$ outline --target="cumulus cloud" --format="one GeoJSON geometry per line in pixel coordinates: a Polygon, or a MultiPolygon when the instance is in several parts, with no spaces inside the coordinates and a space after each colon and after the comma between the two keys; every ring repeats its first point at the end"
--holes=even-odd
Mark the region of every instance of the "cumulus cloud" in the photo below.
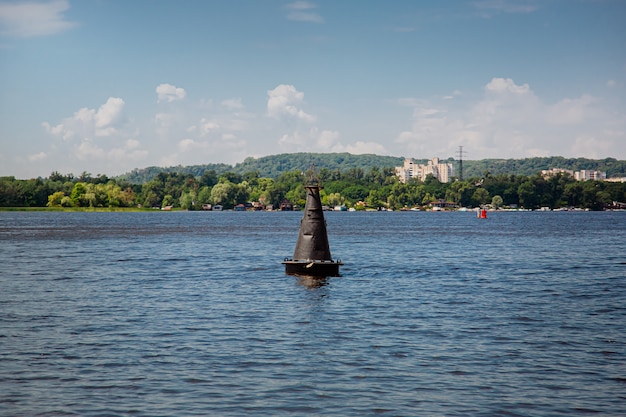
{"type": "MultiPolygon", "coordinates": [[[[214,138],[206,138],[202,139],[187,137],[179,141],[176,145],[176,151],[161,161],[167,165],[179,164],[181,159],[185,159],[191,163],[205,163],[217,154],[230,155],[236,155],[240,160],[249,155],[245,155],[246,141],[238,138],[237,136],[231,133],[223,133],[214,138]]],[[[223,158],[220,162],[224,162],[223,158]]]]}
{"type": "Polygon", "coordinates": [[[29,161],[48,161],[54,162],[54,169],[58,169],[59,165],[64,163],[84,165],[88,171],[102,170],[99,172],[122,172],[136,167],[139,162],[145,160],[150,153],[135,136],[140,134],[139,129],[129,124],[129,119],[125,113],[125,104],[123,99],[116,97],[110,97],[101,105],[97,109],[84,107],[76,111],[72,116],[62,119],[60,123],[53,125],[47,122],[41,124],[52,137],[62,138],[62,141],[54,141],[51,145],[48,154],[43,152],[29,157],[29,161]]]}
{"type": "Polygon", "coordinates": [[[121,161],[130,161],[134,162],[142,160],[148,155],[148,151],[140,148],[140,142],[134,139],[127,139],[122,145],[106,149],[98,145],[88,138],[84,138],[74,149],[74,154],[77,159],[83,161],[89,160],[112,161],[118,162],[121,161]]]}
{"type": "Polygon", "coordinates": [[[60,123],[54,126],[47,122],[41,123],[47,132],[55,136],[59,136],[66,140],[73,140],[76,136],[89,137],[107,137],[117,135],[121,127],[126,123],[127,119],[124,112],[125,103],[121,98],[111,97],[97,109],[82,108],[75,112],[73,116],[65,119],[60,123]]]}
{"type": "Polygon", "coordinates": [[[302,151],[312,151],[312,150],[329,152],[339,141],[339,133],[335,131],[325,130],[321,130],[316,127],[302,130],[297,130],[289,134],[282,135],[278,142],[282,149],[286,149],[293,152],[302,151]]]}
{"type": "Polygon", "coordinates": [[[27,1],[6,3],[0,3],[0,34],[5,36],[24,37],[33,37],[51,35],[59,33],[75,27],[77,23],[67,20],[63,13],[70,9],[68,0],[55,0],[51,1],[27,1]]]}
{"type": "Polygon", "coordinates": [[[94,115],[94,118],[96,130],[96,136],[110,136],[117,133],[117,127],[125,122],[124,108],[125,104],[121,98],[110,97],[105,104],[102,105],[94,115]]]}
{"type": "Polygon", "coordinates": [[[84,107],[76,111],[72,117],[65,118],[61,123],[53,126],[47,122],[41,123],[47,132],[55,136],[59,136],[66,140],[71,140],[77,137],[106,137],[118,135],[118,131],[126,122],[126,117],[124,113],[124,100],[117,97],[109,97],[106,102],[97,109],[91,109],[84,107]]]}
{"type": "Polygon", "coordinates": [[[300,92],[292,85],[281,84],[272,90],[268,91],[267,113],[270,117],[279,118],[283,116],[291,116],[303,121],[310,122],[315,121],[315,117],[306,113],[301,109],[297,107],[302,101],[304,97],[304,93],[300,92]]]}
{"type": "Polygon", "coordinates": [[[587,95],[576,98],[566,98],[554,103],[545,102],[533,92],[528,84],[518,84],[508,78],[495,78],[485,85],[483,97],[476,101],[463,102],[444,100],[438,101],[417,101],[412,116],[411,128],[400,132],[395,141],[405,151],[399,153],[428,158],[433,156],[448,157],[454,155],[459,145],[463,145],[472,158],[512,158],[557,155],[572,157],[583,156],[606,157],[610,149],[617,149],[626,139],[626,120],[622,117],[617,117],[597,98],[587,95]]]}
{"type": "Polygon", "coordinates": [[[487,91],[501,93],[526,94],[530,92],[530,88],[528,84],[518,85],[510,78],[493,78],[485,87],[487,91]]]}
{"type": "Polygon", "coordinates": [[[288,11],[287,18],[294,21],[300,21],[316,23],[323,23],[324,21],[321,15],[314,11],[317,7],[315,4],[307,1],[296,1],[285,5],[288,11]]]}
{"type": "Polygon", "coordinates": [[[157,102],[169,102],[178,101],[184,99],[186,95],[186,91],[182,88],[177,87],[170,84],[164,83],[156,86],[156,91],[158,98],[157,102]]]}
{"type": "Polygon", "coordinates": [[[380,154],[390,154],[383,144],[373,142],[357,141],[353,143],[345,144],[341,142],[341,136],[338,131],[323,129],[313,127],[309,129],[297,130],[291,133],[282,135],[278,142],[280,149],[285,152],[347,152],[357,154],[371,153],[380,154]]]}

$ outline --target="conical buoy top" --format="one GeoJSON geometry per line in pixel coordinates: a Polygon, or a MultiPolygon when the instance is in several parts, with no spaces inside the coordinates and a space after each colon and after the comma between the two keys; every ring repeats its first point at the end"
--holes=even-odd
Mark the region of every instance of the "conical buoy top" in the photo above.
{"type": "Polygon", "coordinates": [[[328,239],[326,226],[320,196],[320,187],[317,185],[306,185],[307,197],[303,217],[301,221],[298,239],[295,248],[293,258],[295,260],[332,260],[328,239]]]}

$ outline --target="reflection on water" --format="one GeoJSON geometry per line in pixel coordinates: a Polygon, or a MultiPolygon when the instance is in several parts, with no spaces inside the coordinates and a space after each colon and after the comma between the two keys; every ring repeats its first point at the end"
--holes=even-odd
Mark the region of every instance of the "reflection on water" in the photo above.
{"type": "Polygon", "coordinates": [[[308,289],[315,289],[323,287],[329,284],[329,277],[324,277],[304,275],[298,274],[290,274],[296,278],[298,283],[308,289]]]}

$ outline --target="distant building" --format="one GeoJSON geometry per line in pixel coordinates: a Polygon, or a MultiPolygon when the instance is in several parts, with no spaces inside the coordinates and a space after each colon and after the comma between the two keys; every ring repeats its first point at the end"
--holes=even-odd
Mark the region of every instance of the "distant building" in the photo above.
{"type": "Polygon", "coordinates": [[[575,171],[565,169],[557,168],[551,168],[548,170],[542,170],[541,173],[544,178],[550,177],[559,174],[566,174],[573,175],[574,178],[579,181],[596,180],[606,180],[606,172],[591,170],[585,170],[575,171]]]}
{"type": "Polygon", "coordinates": [[[579,181],[594,180],[602,180],[606,179],[606,172],[597,171],[593,170],[582,170],[574,173],[574,175],[575,179],[579,181]]]}
{"type": "Polygon", "coordinates": [[[288,200],[287,199],[283,199],[280,204],[279,209],[282,211],[293,211],[293,207],[292,203],[288,200]]]}
{"type": "Polygon", "coordinates": [[[436,178],[438,180],[443,183],[449,182],[454,175],[454,167],[452,163],[440,162],[439,158],[435,157],[428,161],[426,165],[416,163],[410,158],[405,158],[403,166],[397,167],[395,169],[396,174],[402,183],[406,183],[412,178],[424,181],[429,174],[436,178]]]}
{"type": "Polygon", "coordinates": [[[549,177],[551,177],[560,174],[567,174],[572,175],[574,174],[572,170],[563,169],[559,168],[551,168],[547,170],[542,170],[541,173],[544,178],[549,177]]]}

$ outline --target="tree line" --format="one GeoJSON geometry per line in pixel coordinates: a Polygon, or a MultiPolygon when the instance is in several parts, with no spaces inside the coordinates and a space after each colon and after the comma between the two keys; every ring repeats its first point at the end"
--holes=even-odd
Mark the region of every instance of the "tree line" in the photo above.
{"type": "MultiPolygon", "coordinates": [[[[382,167],[393,167],[402,165],[404,158],[369,154],[331,153],[288,153],[255,158],[250,157],[235,165],[221,164],[163,167],[150,167],[137,169],[116,178],[133,183],[143,184],[153,179],[161,172],[169,173],[190,174],[199,177],[207,170],[215,170],[218,176],[226,172],[231,172],[241,175],[251,172],[258,172],[260,177],[278,178],[281,174],[314,164],[318,168],[326,168],[333,171],[338,169],[343,172],[356,168],[361,168],[368,172],[371,168],[382,167]]],[[[467,160],[463,161],[463,178],[480,177],[487,171],[494,175],[503,174],[510,174],[530,176],[537,172],[554,167],[575,171],[584,170],[594,170],[607,172],[607,177],[626,177],[626,161],[609,158],[598,160],[582,158],[547,157],[535,157],[520,159],[497,159],[467,160]]],[[[440,161],[453,164],[458,171],[460,167],[459,161],[449,158],[440,161]]],[[[427,164],[427,159],[413,159],[416,163],[427,164]]],[[[461,177],[461,173],[457,171],[456,176],[461,177]]]]}
{"type": "MultiPolygon", "coordinates": [[[[262,206],[272,205],[277,208],[285,200],[302,207],[306,201],[305,183],[306,173],[301,170],[291,170],[273,178],[262,176],[256,171],[239,174],[229,171],[218,174],[217,170],[207,169],[201,175],[185,174],[174,172],[161,172],[143,184],[132,183],[122,178],[110,178],[104,175],[93,176],[85,172],[77,177],[54,172],[47,178],[20,180],[13,177],[0,177],[0,207],[131,207],[160,208],[169,206],[190,210],[201,210],[203,204],[221,205],[227,209],[250,202],[257,202],[262,206]]],[[[614,202],[626,202],[626,183],[598,181],[576,181],[570,174],[560,174],[547,178],[538,173],[532,175],[492,174],[488,171],[479,176],[443,184],[431,175],[423,181],[413,179],[406,183],[400,183],[393,167],[363,169],[356,167],[345,170],[321,168],[317,174],[324,188],[321,192],[322,203],[329,206],[343,205],[357,209],[387,208],[395,210],[418,207],[423,208],[439,201],[451,202],[460,207],[476,207],[488,205],[495,207],[517,207],[529,209],[575,207],[593,210],[602,210],[613,206],[614,202]]]]}

